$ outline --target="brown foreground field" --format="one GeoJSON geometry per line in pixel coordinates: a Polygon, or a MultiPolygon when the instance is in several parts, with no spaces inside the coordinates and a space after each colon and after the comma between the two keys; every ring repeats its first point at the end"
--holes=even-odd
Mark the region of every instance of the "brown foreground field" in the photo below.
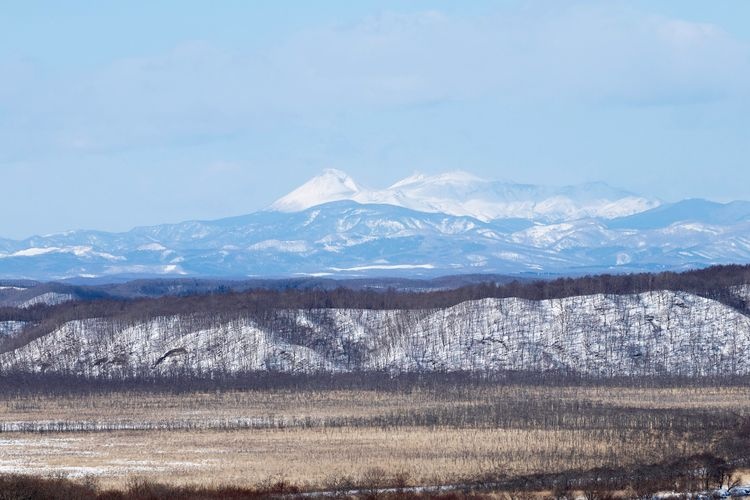
{"type": "Polygon", "coordinates": [[[254,487],[282,482],[307,490],[342,490],[375,484],[382,487],[458,484],[484,485],[526,477],[571,477],[602,467],[617,471],[652,464],[670,464],[706,453],[726,466],[716,478],[705,478],[706,487],[737,479],[748,458],[750,402],[750,387],[743,385],[655,385],[495,382],[414,383],[374,388],[287,388],[207,391],[111,390],[70,393],[35,391],[5,392],[0,398],[0,474],[60,475],[106,488],[124,489],[137,478],[172,485],[254,487]]]}

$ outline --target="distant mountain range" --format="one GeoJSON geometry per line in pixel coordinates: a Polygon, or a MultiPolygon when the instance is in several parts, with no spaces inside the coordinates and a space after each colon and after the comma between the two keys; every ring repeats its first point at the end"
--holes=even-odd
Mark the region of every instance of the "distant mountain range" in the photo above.
{"type": "Polygon", "coordinates": [[[702,267],[713,264],[750,262],[750,202],[738,201],[725,204],[696,199],[669,204],[597,183],[557,188],[488,181],[463,172],[410,177],[382,190],[365,189],[343,172],[328,169],[262,211],[247,215],[212,221],[196,221],[137,228],[127,232],[76,231],[30,238],[22,241],[0,240],[0,277],[10,279],[59,280],[69,278],[107,278],[173,276],[230,277],[331,276],[340,277],[384,275],[423,276],[470,273],[512,274],[618,272],[702,267]]]}
{"type": "Polygon", "coordinates": [[[432,176],[418,174],[404,179],[383,190],[371,190],[362,187],[344,172],[329,169],[275,202],[270,208],[281,212],[296,212],[329,202],[347,200],[365,204],[387,204],[429,213],[441,213],[457,216],[468,216],[487,222],[497,219],[518,218],[550,222],[589,217],[613,218],[638,213],[660,205],[657,200],[644,198],[629,192],[613,188],[603,183],[594,183],[556,188],[485,180],[468,173],[459,171],[432,176]]]}

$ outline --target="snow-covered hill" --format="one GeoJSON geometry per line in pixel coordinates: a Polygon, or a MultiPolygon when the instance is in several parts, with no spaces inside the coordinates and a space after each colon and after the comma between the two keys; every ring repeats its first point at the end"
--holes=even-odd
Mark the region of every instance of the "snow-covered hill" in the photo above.
{"type": "Polygon", "coordinates": [[[16,350],[0,355],[0,371],[23,370],[88,374],[153,374],[180,368],[193,372],[234,372],[251,370],[318,371],[388,370],[393,371],[474,370],[500,369],[523,370],[561,369],[595,375],[658,374],[750,374],[750,319],[745,312],[716,301],[683,292],[658,291],[631,295],[595,295],[536,301],[513,298],[469,301],[441,310],[358,310],[344,309],[282,310],[260,321],[244,316],[221,319],[217,317],[169,316],[140,322],[93,319],[68,322],[56,330],[16,350]]]}

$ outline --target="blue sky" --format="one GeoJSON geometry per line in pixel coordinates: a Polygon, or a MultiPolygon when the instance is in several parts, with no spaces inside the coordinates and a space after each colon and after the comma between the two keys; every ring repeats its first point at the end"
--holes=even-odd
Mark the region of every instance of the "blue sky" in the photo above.
{"type": "Polygon", "coordinates": [[[464,2],[390,1],[250,2],[45,2],[31,1],[5,2],[0,10],[0,187],[0,237],[18,238],[76,228],[123,230],[139,225],[236,215],[260,209],[326,167],[344,169],[363,184],[381,188],[416,171],[432,173],[461,168],[481,176],[532,183],[566,184],[598,180],[668,200],[700,196],[721,201],[750,197],[750,22],[750,2],[742,0],[694,1],[530,1],[464,2]]]}

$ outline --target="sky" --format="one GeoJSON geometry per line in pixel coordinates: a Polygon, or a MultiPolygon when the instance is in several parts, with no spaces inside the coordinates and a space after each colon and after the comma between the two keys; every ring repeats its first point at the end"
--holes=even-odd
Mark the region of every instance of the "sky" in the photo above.
{"type": "Polygon", "coordinates": [[[483,177],[527,183],[561,185],[600,181],[668,201],[696,196],[721,201],[750,198],[750,3],[745,0],[471,1],[218,1],[102,2],[17,0],[0,6],[0,232],[0,237],[15,239],[79,228],[121,231],[137,226],[245,214],[267,207],[276,199],[326,168],[343,169],[363,185],[383,188],[410,174],[464,170],[483,177]]]}

